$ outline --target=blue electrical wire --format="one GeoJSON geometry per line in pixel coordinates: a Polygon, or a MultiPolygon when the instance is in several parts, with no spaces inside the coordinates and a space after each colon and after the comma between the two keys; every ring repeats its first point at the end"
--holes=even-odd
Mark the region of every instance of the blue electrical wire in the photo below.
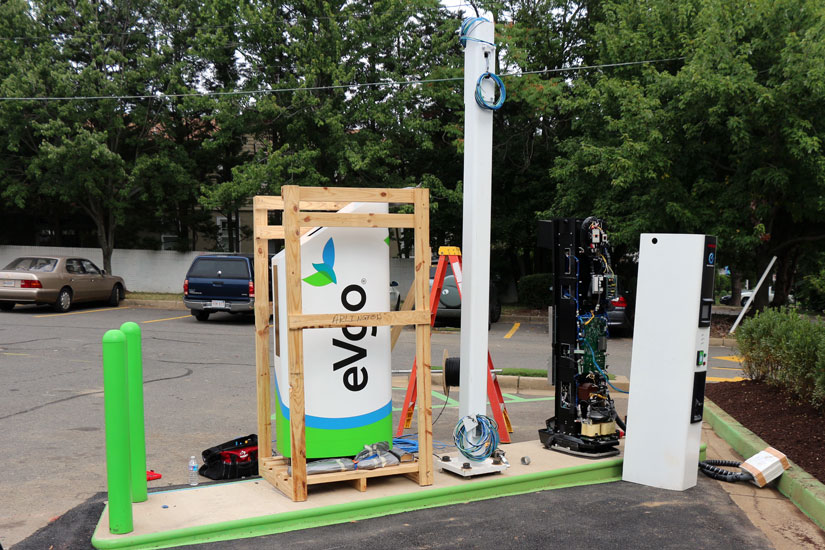
{"type": "Polygon", "coordinates": [[[455,446],[464,457],[474,461],[482,461],[492,456],[499,445],[498,425],[494,420],[484,415],[479,414],[474,417],[478,424],[478,428],[481,432],[477,438],[474,435],[473,439],[478,439],[475,444],[468,439],[464,424],[463,419],[459,420],[454,431],[454,436],[455,446]]]}
{"type": "Polygon", "coordinates": [[[494,46],[492,43],[469,36],[470,33],[479,25],[485,22],[489,23],[490,21],[483,17],[473,17],[464,19],[460,28],[460,35],[459,40],[462,47],[465,47],[467,40],[482,43],[494,46]]]}
{"type": "Polygon", "coordinates": [[[475,98],[477,104],[484,109],[493,110],[500,110],[506,99],[506,89],[504,84],[500,78],[495,74],[491,72],[484,72],[479,78],[476,85],[475,98]],[[490,104],[484,99],[481,86],[484,79],[491,79],[498,88],[500,92],[498,101],[494,104],[490,104]]]}
{"type": "Polygon", "coordinates": [[[596,367],[599,372],[604,378],[608,385],[614,390],[621,393],[630,393],[627,391],[621,390],[616,387],[610,382],[608,377],[604,371],[600,367],[597,362],[593,348],[590,344],[586,339],[580,338],[580,341],[583,341],[588,347],[592,357],[594,366],[596,367]]]}
{"type": "MultiPolygon", "coordinates": [[[[418,439],[417,441],[418,434],[414,433],[412,434],[404,434],[400,437],[393,438],[393,446],[410,453],[418,453],[418,439]]],[[[433,440],[433,450],[445,450],[453,448],[454,446],[447,443],[436,440],[433,440]]]]}
{"type": "MultiPolygon", "coordinates": [[[[488,70],[479,77],[476,84],[475,97],[476,102],[481,109],[494,110],[499,110],[503,105],[506,99],[506,88],[502,80],[494,73],[488,70]],[[495,85],[499,90],[499,100],[491,104],[484,98],[482,90],[482,83],[485,79],[489,79],[493,81],[495,85]]],[[[488,19],[481,17],[472,17],[464,20],[460,28],[460,33],[459,40],[462,47],[466,47],[466,42],[471,41],[489,45],[495,47],[493,43],[470,36],[471,32],[481,24],[485,22],[490,23],[488,19]]]]}

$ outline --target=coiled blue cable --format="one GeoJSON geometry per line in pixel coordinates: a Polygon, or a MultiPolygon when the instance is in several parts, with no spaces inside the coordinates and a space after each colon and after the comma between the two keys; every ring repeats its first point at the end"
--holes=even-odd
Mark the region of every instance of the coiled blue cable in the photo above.
{"type": "Polygon", "coordinates": [[[490,110],[497,110],[501,108],[506,99],[506,89],[502,80],[495,74],[491,72],[485,72],[478,78],[476,86],[475,99],[478,105],[482,108],[490,110]],[[493,81],[499,89],[499,98],[497,102],[493,104],[490,104],[484,99],[481,86],[482,81],[487,78],[493,80],[493,81]]]}
{"type": "MultiPolygon", "coordinates": [[[[493,72],[487,71],[478,78],[476,86],[475,95],[476,104],[483,109],[492,110],[500,110],[506,99],[506,89],[502,80],[493,72]],[[481,84],[486,79],[491,79],[499,90],[499,99],[494,103],[488,103],[483,96],[481,84]]],[[[463,48],[468,40],[485,44],[495,47],[493,43],[473,37],[469,36],[472,31],[479,25],[485,22],[491,22],[487,19],[482,17],[472,17],[464,20],[461,25],[459,41],[463,48]]]]}
{"type": "Polygon", "coordinates": [[[478,414],[474,417],[478,424],[478,428],[481,432],[478,437],[473,436],[474,443],[468,439],[463,419],[460,419],[454,430],[454,439],[456,447],[464,457],[474,461],[482,461],[492,456],[499,445],[498,425],[494,420],[484,415],[478,414]]]}

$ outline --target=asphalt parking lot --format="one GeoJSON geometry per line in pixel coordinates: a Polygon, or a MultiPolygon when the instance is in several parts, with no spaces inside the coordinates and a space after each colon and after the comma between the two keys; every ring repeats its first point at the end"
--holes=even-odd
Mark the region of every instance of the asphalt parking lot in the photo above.
{"type": "MultiPolygon", "coordinates": [[[[92,305],[77,308],[66,314],[56,314],[47,308],[19,307],[8,313],[0,313],[0,376],[4,382],[0,391],[0,455],[9,458],[0,472],[3,497],[0,501],[0,543],[7,548],[76,505],[105,489],[102,373],[100,340],[105,332],[131,320],[139,324],[143,332],[147,459],[148,467],[164,475],[162,480],[149,483],[151,488],[185,484],[187,459],[218,443],[256,431],[254,324],[251,316],[214,315],[208,322],[198,322],[185,311],[131,308],[110,308],[92,305]]],[[[491,352],[497,367],[546,368],[550,345],[544,326],[499,322],[489,332],[491,352]]],[[[516,394],[505,389],[505,400],[515,428],[514,442],[533,438],[546,417],[552,415],[552,391],[516,394]]],[[[435,393],[433,401],[434,416],[445,410],[434,431],[435,439],[449,440],[457,415],[456,403],[435,393]]],[[[631,339],[615,339],[609,344],[610,373],[629,375],[631,339]]],[[[433,363],[439,364],[444,347],[457,356],[460,336],[455,330],[438,330],[432,337],[433,363]]],[[[414,334],[405,329],[393,354],[393,371],[409,369],[413,358],[414,334]]],[[[734,362],[711,359],[712,376],[731,377],[739,373],[734,362]]],[[[403,398],[403,384],[394,383],[394,407],[397,411],[403,398]]],[[[710,357],[732,355],[727,348],[713,348],[710,357]]],[[[626,401],[615,395],[620,412],[625,411],[626,401]]]]}

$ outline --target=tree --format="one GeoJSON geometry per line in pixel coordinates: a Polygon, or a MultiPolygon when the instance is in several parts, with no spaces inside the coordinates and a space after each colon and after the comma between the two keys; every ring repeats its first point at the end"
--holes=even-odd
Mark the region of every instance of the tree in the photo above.
{"type": "MultiPolygon", "coordinates": [[[[139,123],[133,119],[134,102],[123,99],[100,100],[5,101],[0,107],[0,119],[10,131],[4,138],[4,164],[10,167],[3,180],[3,196],[22,207],[34,196],[44,195],[77,207],[95,223],[106,270],[110,272],[115,228],[123,219],[130,202],[132,189],[129,174],[133,160],[139,151],[139,123]]],[[[71,4],[49,0],[28,3],[15,2],[7,6],[16,20],[26,22],[11,34],[19,34],[21,28],[30,33],[32,46],[4,40],[2,87],[6,96],[25,97],[125,96],[142,94],[146,78],[147,36],[136,31],[145,19],[146,2],[134,2],[127,5],[82,1],[71,4]]]]}
{"type": "Polygon", "coordinates": [[[563,155],[554,164],[551,174],[558,184],[559,197],[549,214],[594,212],[611,220],[618,243],[633,249],[642,231],[699,232],[720,236],[720,258],[736,273],[755,274],[773,254],[779,255],[776,303],[783,303],[792,278],[794,258],[802,244],[825,237],[822,200],[825,184],[825,153],[822,148],[825,89],[819,77],[825,73],[825,13],[818,2],[795,0],[783,2],[646,2],[609,2],[604,4],[605,22],[597,28],[601,63],[673,58],[681,59],[594,72],[574,83],[561,108],[573,119],[576,135],[562,142],[563,155]]]}

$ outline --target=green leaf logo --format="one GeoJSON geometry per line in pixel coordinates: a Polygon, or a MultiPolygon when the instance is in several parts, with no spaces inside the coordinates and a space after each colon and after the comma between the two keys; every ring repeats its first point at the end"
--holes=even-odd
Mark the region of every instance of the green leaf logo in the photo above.
{"type": "Polygon", "coordinates": [[[325,245],[322,254],[322,263],[312,263],[317,272],[303,279],[304,282],[317,287],[325,286],[331,283],[337,284],[337,279],[333,268],[335,260],[335,253],[333,240],[331,237],[325,245]]]}

